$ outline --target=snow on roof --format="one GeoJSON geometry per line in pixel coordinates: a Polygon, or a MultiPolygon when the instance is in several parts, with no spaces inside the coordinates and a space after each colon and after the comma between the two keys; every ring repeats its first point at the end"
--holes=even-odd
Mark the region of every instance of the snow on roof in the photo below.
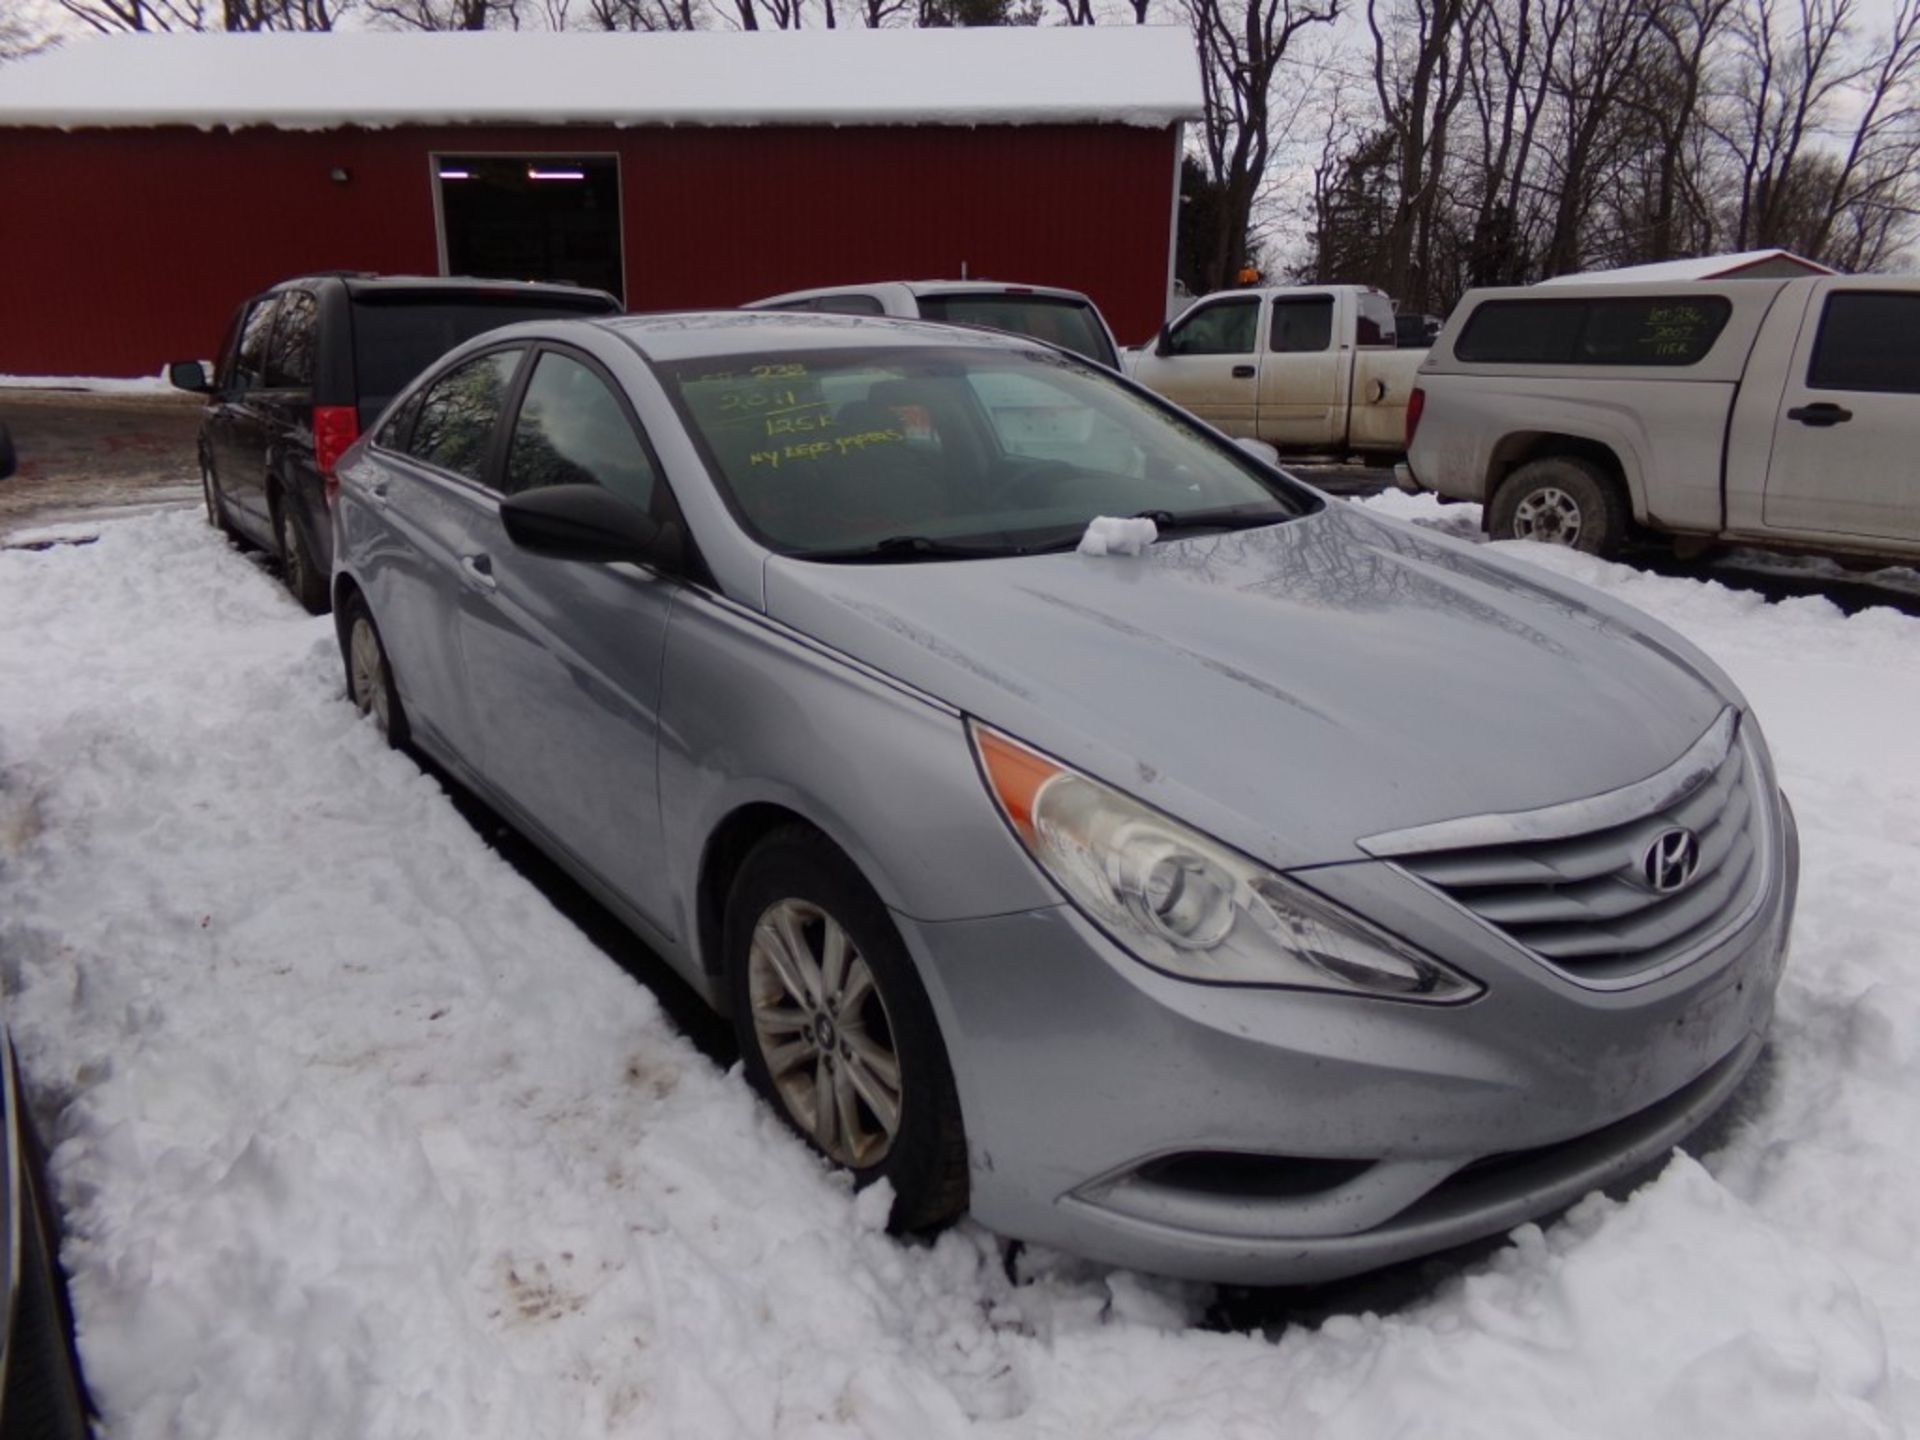
{"type": "Polygon", "coordinates": [[[1116,26],[628,34],[551,32],[259,34],[134,34],[88,38],[0,69],[0,126],[104,127],[265,125],[294,129],[453,123],[589,123],[615,125],[1118,123],[1158,128],[1201,115],[1198,58],[1184,28],[1116,26]]]}
{"type": "Polygon", "coordinates": [[[1713,256],[1658,262],[1609,270],[1600,270],[1554,277],[1538,283],[1545,285],[1621,283],[1638,284],[1671,281],[1689,281],[1733,278],[1762,266],[1770,267],[1768,278],[1778,278],[1782,267],[1802,267],[1807,274],[1833,274],[1830,268],[1781,249],[1776,248],[1713,256]]]}

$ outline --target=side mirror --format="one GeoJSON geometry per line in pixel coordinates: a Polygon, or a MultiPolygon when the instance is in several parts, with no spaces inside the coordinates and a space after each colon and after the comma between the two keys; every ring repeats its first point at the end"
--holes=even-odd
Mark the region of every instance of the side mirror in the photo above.
{"type": "Polygon", "coordinates": [[[499,511],[507,535],[521,548],[550,558],[600,562],[625,561],[652,564],[671,564],[681,552],[679,527],[666,527],[596,484],[566,484],[525,491],[502,500],[499,511]]]}
{"type": "Polygon", "coordinates": [[[212,392],[213,386],[202,361],[195,360],[170,363],[167,371],[169,383],[175,388],[188,392],[204,394],[212,392]]]}
{"type": "Polygon", "coordinates": [[[1267,465],[1278,468],[1280,461],[1278,449],[1266,441],[1251,437],[1239,437],[1234,441],[1243,451],[1267,465]]]}
{"type": "Polygon", "coordinates": [[[9,430],[4,424],[0,424],[0,480],[13,474],[17,466],[17,458],[13,442],[9,430]]]}

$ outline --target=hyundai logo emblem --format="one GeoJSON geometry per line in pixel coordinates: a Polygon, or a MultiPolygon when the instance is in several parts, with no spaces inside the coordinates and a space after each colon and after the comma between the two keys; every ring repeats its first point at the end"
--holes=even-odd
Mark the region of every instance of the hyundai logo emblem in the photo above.
{"type": "Polygon", "coordinates": [[[1699,864],[1699,843],[1696,835],[1689,829],[1674,827],[1660,832],[1648,846],[1641,859],[1641,872],[1649,888],[1659,894],[1672,894],[1684,888],[1693,880],[1699,864]]]}

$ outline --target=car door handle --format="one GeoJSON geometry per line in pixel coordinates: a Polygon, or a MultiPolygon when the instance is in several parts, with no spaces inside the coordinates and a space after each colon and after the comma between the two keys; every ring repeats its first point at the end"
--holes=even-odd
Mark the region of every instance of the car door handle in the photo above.
{"type": "Polygon", "coordinates": [[[1854,417],[1851,411],[1831,402],[1820,402],[1791,409],[1787,412],[1787,418],[1812,427],[1828,427],[1849,421],[1854,417]]]}
{"type": "Polygon", "coordinates": [[[1233,367],[1231,373],[1233,378],[1254,378],[1256,374],[1256,368],[1252,365],[1241,364],[1233,367]]]}
{"type": "Polygon", "coordinates": [[[498,583],[492,572],[490,557],[485,554],[463,556],[460,561],[462,580],[468,587],[489,594],[495,591],[498,583]]]}

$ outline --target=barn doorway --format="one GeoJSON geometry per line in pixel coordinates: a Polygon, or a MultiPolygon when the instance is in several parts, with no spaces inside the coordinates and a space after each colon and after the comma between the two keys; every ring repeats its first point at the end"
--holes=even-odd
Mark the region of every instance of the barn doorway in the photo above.
{"type": "Polygon", "coordinates": [[[624,302],[618,167],[615,156],[522,154],[433,156],[434,182],[441,232],[443,273],[491,278],[572,282],[609,291],[624,302]]]}

